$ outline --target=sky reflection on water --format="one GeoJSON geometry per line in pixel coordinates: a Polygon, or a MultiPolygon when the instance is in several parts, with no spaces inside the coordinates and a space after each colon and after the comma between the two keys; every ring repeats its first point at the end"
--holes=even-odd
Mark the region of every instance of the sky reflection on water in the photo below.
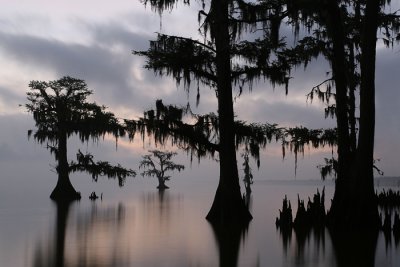
{"type": "MultiPolygon", "coordinates": [[[[353,266],[357,263],[361,263],[365,266],[398,266],[400,257],[400,249],[394,241],[386,243],[382,234],[362,240],[357,237],[352,240],[347,237],[345,241],[335,236],[333,243],[330,233],[326,230],[304,234],[293,232],[286,236],[275,228],[274,221],[286,193],[295,210],[297,194],[304,199],[313,194],[317,188],[322,191],[322,185],[318,182],[278,182],[256,181],[253,187],[251,207],[254,219],[246,229],[215,229],[204,219],[214,193],[212,181],[189,181],[178,186],[179,192],[173,188],[161,193],[154,188],[138,184],[131,194],[124,195],[122,200],[111,192],[106,192],[103,201],[98,200],[93,202],[86,198],[67,205],[56,204],[44,196],[40,201],[29,203],[30,207],[11,202],[7,205],[0,205],[0,250],[0,266],[58,267],[127,266],[255,266],[353,266]]],[[[327,204],[332,195],[333,189],[332,185],[326,185],[327,204]]]]}

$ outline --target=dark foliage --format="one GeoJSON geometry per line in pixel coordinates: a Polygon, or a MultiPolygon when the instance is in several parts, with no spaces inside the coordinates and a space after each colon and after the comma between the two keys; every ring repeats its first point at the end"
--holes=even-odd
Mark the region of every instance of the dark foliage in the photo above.
{"type": "Polygon", "coordinates": [[[179,172],[186,167],[183,165],[174,163],[171,158],[177,154],[176,152],[155,150],[149,150],[150,154],[142,156],[142,160],[140,163],[139,168],[145,170],[141,174],[142,176],[157,177],[159,184],[157,188],[161,190],[169,188],[165,184],[166,181],[170,180],[170,176],[165,173],[177,170],[179,172]]]}
{"type": "MultiPolygon", "coordinates": [[[[203,115],[193,114],[189,107],[180,107],[172,105],[164,105],[162,100],[156,100],[156,110],[152,109],[144,112],[144,116],[136,120],[125,120],[125,125],[128,136],[132,141],[136,134],[139,134],[141,138],[152,137],[157,145],[165,145],[169,142],[171,145],[176,146],[190,154],[191,158],[196,157],[200,160],[203,157],[209,157],[213,158],[219,150],[219,118],[213,113],[203,115]]],[[[332,147],[336,145],[337,139],[335,129],[310,129],[303,127],[292,127],[288,128],[280,127],[276,124],[249,123],[242,121],[235,121],[234,128],[236,149],[243,147],[247,148],[246,152],[256,160],[259,168],[260,162],[260,150],[265,148],[267,144],[273,141],[281,143],[283,156],[286,157],[286,150],[288,150],[296,155],[304,153],[306,147],[314,148],[327,146],[332,147]]]]}
{"type": "Polygon", "coordinates": [[[79,150],[77,154],[77,162],[72,161],[69,165],[70,172],[76,172],[78,171],[83,172],[87,172],[92,175],[92,179],[97,182],[99,176],[106,176],[110,178],[117,178],[119,186],[123,186],[127,177],[136,175],[136,172],[130,169],[123,168],[120,164],[112,165],[108,162],[104,161],[99,161],[95,162],[92,155],[90,153],[84,154],[79,150]]]}
{"type": "MultiPolygon", "coordinates": [[[[29,136],[33,134],[34,139],[40,143],[44,143],[49,142],[50,145],[57,144],[59,132],[64,132],[68,137],[75,134],[84,142],[91,140],[95,141],[107,134],[111,134],[116,138],[124,135],[124,130],[112,113],[106,111],[106,107],[97,105],[96,103],[87,102],[87,97],[93,93],[82,80],[66,76],[58,80],[48,82],[38,81],[31,81],[29,85],[31,91],[27,93],[29,103],[25,105],[28,111],[32,113],[36,124],[37,130],[28,132],[29,136]]],[[[52,152],[57,152],[57,150],[52,150],[52,152]]]]}
{"type": "MultiPolygon", "coordinates": [[[[259,1],[223,0],[206,2],[202,0],[198,18],[200,25],[199,31],[204,37],[203,42],[184,37],[170,36],[159,34],[156,40],[151,42],[148,51],[133,51],[147,58],[146,68],[151,69],[158,75],[170,75],[179,84],[183,78],[185,88],[189,91],[192,81],[196,81],[199,101],[199,83],[215,89],[218,100],[218,114],[215,118],[217,123],[215,134],[211,136],[206,132],[198,136],[194,135],[194,125],[181,124],[180,128],[186,128],[187,133],[183,133],[172,124],[157,125],[168,126],[161,131],[152,130],[159,142],[166,142],[166,133],[173,135],[172,140],[200,157],[218,152],[220,160],[221,180],[230,179],[230,186],[225,188],[226,182],[221,182],[217,193],[224,195],[220,200],[225,200],[229,190],[235,187],[235,199],[240,193],[238,187],[238,175],[235,151],[239,145],[246,144],[250,149],[250,154],[259,161],[259,150],[273,137],[282,142],[283,154],[288,147],[295,154],[297,164],[297,153],[302,153],[305,145],[316,147],[338,144],[338,181],[350,173],[350,163],[354,161],[358,140],[367,153],[361,153],[360,162],[369,160],[373,133],[371,129],[373,112],[371,103],[372,93],[363,94],[361,89],[360,114],[360,133],[367,133],[357,140],[355,109],[355,90],[359,88],[370,88],[374,76],[375,50],[371,49],[376,42],[376,36],[370,34],[368,24],[376,31],[376,17],[386,18],[382,13],[376,14],[376,6],[373,1],[273,1],[259,1]],[[307,66],[311,59],[323,55],[332,65],[331,77],[314,88],[308,97],[312,99],[315,93],[321,100],[327,101],[326,116],[337,116],[338,128],[327,133],[331,138],[326,137],[323,130],[315,131],[300,127],[289,129],[279,129],[274,125],[267,125],[273,132],[269,136],[263,125],[235,122],[232,100],[232,89],[237,88],[240,96],[244,88],[251,90],[254,82],[263,79],[269,81],[273,85],[284,85],[287,93],[291,69],[299,65],[307,66]],[[307,35],[290,49],[279,35],[279,27],[284,21],[293,26],[297,38],[301,24],[307,31],[307,35]],[[256,31],[262,33],[255,38],[246,38],[256,31]],[[320,87],[327,84],[327,89],[324,93],[320,87]],[[330,98],[335,98],[335,104],[329,104],[330,98]],[[196,141],[190,140],[184,138],[196,138],[196,141]],[[229,171],[227,166],[236,168],[229,171]],[[336,91],[331,91],[334,84],[336,91]]],[[[143,1],[160,13],[172,9],[178,1],[174,0],[143,1]]],[[[388,19],[385,33],[389,36],[399,28],[396,15],[388,19]]],[[[333,160],[331,166],[322,169],[324,176],[336,170],[333,160]]],[[[151,123],[141,122],[140,127],[149,127],[151,123]]],[[[219,201],[214,207],[219,210],[221,205],[219,201]]],[[[147,114],[151,122],[153,113],[147,114]]],[[[213,216],[219,216],[219,212],[212,212],[213,216]]]]}
{"type": "Polygon", "coordinates": [[[46,143],[46,146],[55,157],[57,164],[56,170],[59,176],[57,185],[50,198],[57,199],[80,198],[71,184],[69,180],[69,172],[84,171],[91,173],[93,178],[96,182],[99,175],[105,175],[111,178],[117,178],[121,187],[126,177],[135,175],[134,171],[125,169],[120,166],[113,166],[104,161],[94,162],[91,154],[84,155],[80,150],[77,155],[77,162],[68,162],[67,155],[67,142],[69,137],[76,134],[82,142],[86,142],[90,140],[97,141],[107,134],[111,134],[117,139],[125,134],[125,130],[113,113],[106,111],[106,107],[87,101],[87,97],[92,94],[83,80],[78,79],[66,76],[58,80],[48,82],[40,81],[31,81],[29,85],[31,91],[27,93],[28,104],[25,105],[28,112],[32,113],[35,121],[36,129],[28,131],[28,138],[32,135],[35,140],[41,144],[46,143]]]}

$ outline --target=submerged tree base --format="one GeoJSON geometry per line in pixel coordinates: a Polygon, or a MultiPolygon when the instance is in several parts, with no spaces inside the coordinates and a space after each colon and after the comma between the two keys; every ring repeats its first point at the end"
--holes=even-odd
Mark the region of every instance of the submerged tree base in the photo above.
{"type": "Polygon", "coordinates": [[[169,189],[169,187],[164,184],[160,184],[162,185],[158,185],[157,188],[158,189],[161,191],[166,190],[164,189],[169,189]]]}
{"type": "Polygon", "coordinates": [[[351,196],[353,197],[350,199],[339,198],[339,197],[333,199],[331,208],[327,215],[327,224],[328,228],[332,231],[339,230],[378,230],[381,226],[381,222],[378,211],[377,202],[373,195],[369,198],[363,198],[355,196],[351,196]]]}
{"type": "Polygon", "coordinates": [[[253,218],[246,205],[244,200],[241,196],[240,189],[236,190],[232,190],[231,188],[225,188],[219,185],[217,189],[215,197],[211,208],[209,212],[206,217],[207,220],[215,226],[218,225],[227,225],[234,224],[243,225],[247,225],[253,218]]]}
{"type": "Polygon", "coordinates": [[[72,201],[81,199],[81,195],[80,192],[77,192],[72,185],[69,181],[67,182],[62,182],[58,181],[56,186],[52,192],[50,196],[51,199],[57,202],[63,201],[64,202],[72,201]]]}

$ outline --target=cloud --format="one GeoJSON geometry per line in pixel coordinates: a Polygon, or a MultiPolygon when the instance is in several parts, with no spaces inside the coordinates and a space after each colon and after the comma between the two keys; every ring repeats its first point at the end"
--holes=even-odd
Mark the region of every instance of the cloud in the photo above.
{"type": "Polygon", "coordinates": [[[25,95],[18,94],[17,92],[13,91],[10,90],[2,86],[0,86],[0,115],[14,113],[13,111],[18,107],[25,102],[25,95]]]}
{"type": "MultiPolygon", "coordinates": [[[[153,106],[156,98],[163,98],[167,102],[176,104],[187,102],[187,95],[184,91],[176,94],[177,90],[175,82],[171,78],[163,77],[156,77],[153,72],[143,69],[144,58],[132,55],[131,51],[148,49],[150,35],[143,35],[135,33],[115,22],[96,24],[81,20],[78,23],[82,32],[86,33],[88,41],[84,44],[72,40],[68,42],[55,39],[25,34],[13,34],[0,31],[0,49],[10,61],[24,66],[25,74],[31,70],[35,74],[30,76],[29,80],[52,80],[67,75],[85,80],[94,92],[94,99],[100,103],[119,110],[125,110],[126,117],[131,109],[133,114],[141,114],[143,110],[153,106]]],[[[10,91],[15,90],[0,84],[2,86],[10,91]]],[[[24,82],[27,89],[28,81],[24,82]]]]}
{"type": "MultiPolygon", "coordinates": [[[[104,104],[121,117],[134,117],[142,114],[143,110],[153,107],[156,99],[163,99],[165,104],[185,105],[188,101],[196,113],[217,112],[217,105],[214,89],[200,87],[201,99],[199,107],[195,107],[195,101],[197,86],[194,82],[189,95],[169,77],[157,77],[153,72],[142,68],[146,59],[131,54],[131,50],[146,50],[149,44],[148,40],[155,39],[155,31],[188,36],[197,36],[196,8],[179,8],[170,13],[163,14],[161,22],[159,16],[135,2],[131,9],[121,10],[104,20],[90,16],[85,17],[72,12],[63,15],[63,27],[54,15],[47,18],[37,13],[25,17],[23,25],[33,25],[19,30],[21,24],[18,19],[10,20],[10,16],[0,19],[0,53],[2,57],[1,68],[7,72],[7,79],[0,73],[0,114],[2,114],[0,125],[7,125],[8,121],[20,122],[8,113],[23,113],[16,105],[24,103],[25,94],[30,80],[51,80],[70,75],[85,80],[94,92],[93,99],[100,104],[104,104]],[[63,29],[69,29],[64,34],[63,29]]],[[[278,87],[273,90],[268,82],[261,81],[255,85],[252,92],[244,91],[242,96],[235,101],[235,108],[238,118],[250,122],[271,122],[288,125],[303,125],[310,128],[334,127],[334,120],[324,120],[324,105],[315,100],[312,104],[306,102],[306,95],[312,87],[327,78],[326,73],[330,68],[326,61],[320,59],[310,64],[305,71],[301,68],[293,72],[289,87],[289,94],[285,97],[284,88],[278,87]]],[[[390,173],[400,172],[394,160],[399,150],[400,122],[398,118],[400,98],[398,67],[398,51],[378,50],[376,99],[377,107],[377,120],[376,149],[379,156],[386,159],[390,158],[390,173]]],[[[13,132],[8,132],[0,145],[0,159],[23,157],[20,153],[24,148],[18,146],[18,141],[10,139],[13,132]]],[[[45,156],[49,153],[44,149],[40,148],[45,156]]],[[[25,138],[25,129],[20,139],[25,138]]]]}
{"type": "MultiPolygon", "coordinates": [[[[88,45],[74,44],[25,35],[16,35],[4,33],[0,33],[0,38],[2,41],[0,49],[10,58],[14,61],[18,62],[28,69],[42,70],[42,72],[35,72],[36,76],[32,76],[30,80],[42,80],[57,79],[63,76],[68,75],[86,80],[89,85],[95,92],[96,99],[106,99],[107,105],[115,106],[119,105],[134,106],[135,99],[140,100],[140,89],[133,80],[133,76],[130,72],[135,61],[135,57],[131,55],[130,50],[116,52],[109,49],[104,45],[88,45]],[[49,72],[53,73],[51,78],[48,74],[49,72]]],[[[10,96],[14,90],[13,88],[6,88],[2,86],[1,94],[10,96]]],[[[114,39],[116,43],[121,42],[126,48],[128,44],[120,40],[114,39]]],[[[135,39],[133,38],[130,43],[135,43],[135,39]]]]}
{"type": "Polygon", "coordinates": [[[28,139],[27,132],[35,126],[33,120],[30,116],[19,114],[15,115],[0,115],[0,124],[2,129],[0,133],[0,162],[5,163],[20,161],[33,161],[40,160],[47,157],[48,152],[42,153],[47,150],[42,148],[33,141],[28,139]]]}

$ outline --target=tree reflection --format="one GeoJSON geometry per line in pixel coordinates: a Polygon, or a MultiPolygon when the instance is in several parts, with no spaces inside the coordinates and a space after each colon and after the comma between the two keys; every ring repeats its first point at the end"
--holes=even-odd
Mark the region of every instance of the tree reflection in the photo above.
{"type": "Polygon", "coordinates": [[[106,266],[125,266],[129,264],[128,253],[124,254],[119,248],[117,244],[121,237],[119,230],[124,220],[124,206],[119,204],[117,208],[99,208],[95,202],[87,212],[76,214],[76,220],[71,220],[70,216],[74,206],[72,202],[55,202],[56,214],[54,232],[49,236],[48,240],[40,240],[35,249],[32,267],[77,267],[92,267],[101,265],[106,266]],[[103,229],[112,229],[115,231],[106,231],[103,229]],[[103,236],[103,238],[98,237],[103,236]]]}
{"type": "Polygon", "coordinates": [[[248,229],[248,223],[244,225],[230,222],[224,225],[218,224],[211,224],[219,251],[219,267],[234,267],[238,266],[238,258],[241,240],[244,239],[248,229]]]}
{"type": "Polygon", "coordinates": [[[379,231],[351,232],[328,231],[327,228],[313,228],[307,231],[296,229],[284,230],[280,229],[280,235],[286,260],[294,260],[296,266],[306,266],[312,262],[316,266],[333,266],[337,267],[356,266],[374,266],[379,231]],[[290,254],[291,250],[294,254],[290,254]]]}
{"type": "Polygon", "coordinates": [[[341,232],[334,231],[330,233],[333,246],[338,267],[353,266],[360,266],[371,267],[375,266],[375,257],[378,237],[379,231],[341,232]]]}
{"type": "Polygon", "coordinates": [[[67,228],[67,224],[68,216],[71,204],[74,201],[62,201],[58,202],[54,202],[56,206],[56,212],[55,229],[52,240],[50,238],[46,248],[46,244],[42,243],[37,245],[35,250],[35,254],[33,260],[33,267],[42,267],[53,266],[62,267],[67,266],[63,263],[65,262],[64,256],[65,250],[65,239],[67,228]]]}
{"type": "Polygon", "coordinates": [[[298,228],[300,229],[292,228],[279,228],[280,237],[282,242],[283,250],[284,254],[287,259],[294,260],[296,266],[306,266],[310,260],[314,261],[323,261],[326,254],[326,234],[324,228],[312,228],[308,229],[298,228]],[[293,255],[288,252],[291,252],[295,253],[293,255]]]}
{"type": "MultiPolygon", "coordinates": [[[[166,234],[176,240],[180,239],[179,235],[185,232],[190,235],[193,232],[198,230],[196,226],[188,225],[181,221],[182,215],[183,197],[180,195],[175,195],[170,191],[162,190],[157,192],[149,192],[142,195],[141,199],[143,211],[143,219],[149,232],[151,232],[152,236],[161,237],[157,242],[157,247],[162,247],[166,245],[171,247],[177,244],[173,241],[169,241],[165,243],[165,239],[161,238],[166,234]],[[186,227],[185,231],[182,227],[186,227]]],[[[216,246],[218,250],[219,262],[219,267],[234,267],[238,266],[238,257],[240,249],[240,245],[243,240],[248,228],[248,224],[240,225],[229,223],[223,225],[213,224],[210,223],[213,231],[216,246]]],[[[174,251],[166,255],[166,250],[162,249],[156,256],[159,260],[148,260],[153,263],[146,266],[167,266],[167,260],[171,264],[179,262],[180,265],[169,265],[173,266],[215,266],[211,258],[202,258],[198,261],[196,253],[183,256],[183,251],[190,251],[190,249],[182,248],[182,252],[178,253],[177,257],[183,260],[175,259],[171,260],[170,256],[174,257],[174,251]],[[189,255],[193,256],[190,258],[184,259],[189,255]],[[164,260],[164,263],[158,263],[164,260]]],[[[198,249],[202,246],[195,246],[194,249],[198,249]]],[[[147,247],[144,243],[143,247],[147,247]]],[[[250,194],[249,197],[249,204],[250,202],[250,194]]],[[[201,242],[199,239],[197,242],[201,242]]]]}
{"type": "Polygon", "coordinates": [[[149,192],[142,195],[141,200],[144,214],[144,218],[149,225],[153,225],[155,231],[166,231],[170,225],[175,216],[177,216],[176,212],[180,212],[180,207],[182,204],[183,198],[180,194],[176,195],[172,194],[168,191],[164,190],[159,190],[156,192],[149,192]]]}

